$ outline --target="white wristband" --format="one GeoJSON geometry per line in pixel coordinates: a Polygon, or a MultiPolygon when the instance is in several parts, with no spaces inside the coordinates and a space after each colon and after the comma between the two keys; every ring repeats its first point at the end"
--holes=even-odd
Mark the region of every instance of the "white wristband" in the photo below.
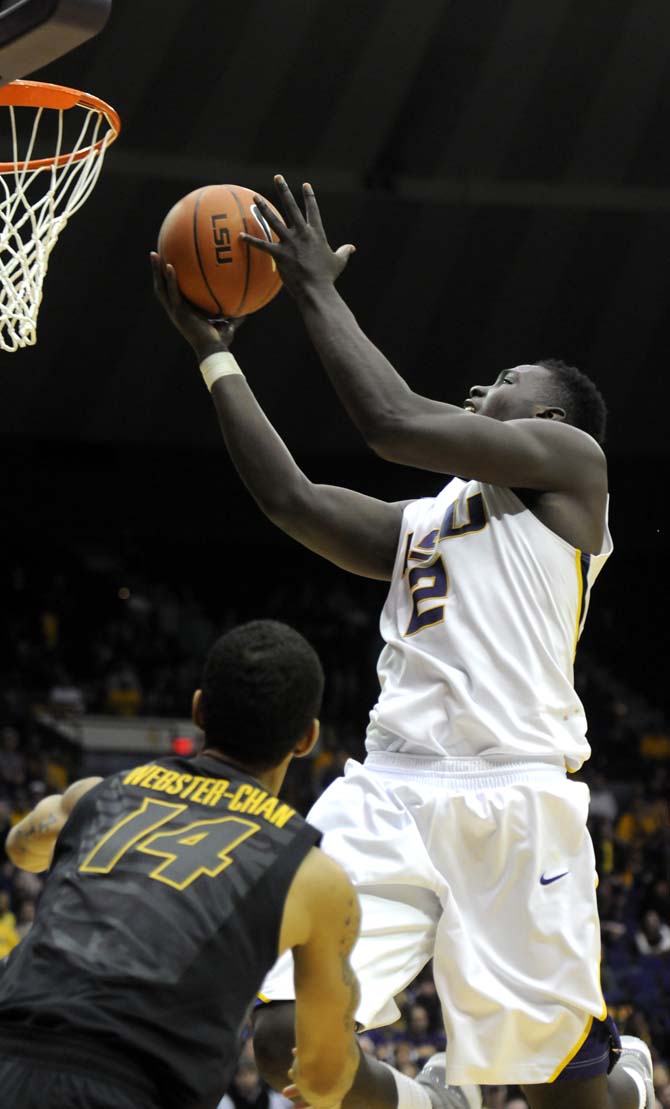
{"type": "Polygon", "coordinates": [[[200,365],[200,369],[207,388],[211,392],[214,383],[222,377],[236,374],[244,377],[244,375],[232,354],[228,352],[216,352],[204,358],[200,365]]]}

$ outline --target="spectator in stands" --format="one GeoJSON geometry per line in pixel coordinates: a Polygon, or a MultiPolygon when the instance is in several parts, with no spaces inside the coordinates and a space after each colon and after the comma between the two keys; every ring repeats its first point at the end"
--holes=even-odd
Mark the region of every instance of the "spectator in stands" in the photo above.
{"type": "Polygon", "coordinates": [[[614,878],[608,878],[600,882],[598,889],[598,898],[601,932],[604,944],[615,942],[623,938],[627,934],[626,917],[628,898],[626,889],[621,882],[614,878]]]}
{"type": "Polygon", "coordinates": [[[414,987],[415,1001],[424,1006],[428,1012],[431,1028],[441,1026],[441,1007],[432,972],[432,963],[429,963],[420,976],[414,987]]]}
{"type": "Polygon", "coordinates": [[[0,840],[4,842],[4,839],[11,825],[11,809],[7,800],[0,800],[0,840]]]}
{"type": "Polygon", "coordinates": [[[1,738],[0,765],[0,778],[10,786],[21,786],[25,780],[25,761],[19,749],[19,732],[13,727],[7,726],[2,729],[1,738]]]}
{"type": "Polygon", "coordinates": [[[64,792],[70,780],[65,762],[61,753],[54,748],[49,747],[45,755],[44,766],[45,784],[49,791],[56,792],[64,792]]]}
{"type": "Polygon", "coordinates": [[[5,890],[0,890],[0,958],[4,958],[20,940],[16,930],[16,919],[14,914],[11,910],[11,903],[9,893],[5,890]]]}
{"type": "Polygon", "coordinates": [[[43,879],[38,875],[26,871],[18,870],[12,867],[13,872],[12,879],[12,888],[15,902],[19,903],[24,900],[30,900],[37,901],[43,887],[43,879]]]}
{"type": "Polygon", "coordinates": [[[110,712],[122,716],[134,716],[139,713],[142,703],[142,694],[139,679],[135,669],[128,661],[122,660],[107,677],[105,707],[110,712]]]}
{"type": "Polygon", "coordinates": [[[430,1018],[427,1008],[423,1005],[416,1003],[411,1005],[408,1015],[408,1020],[406,1033],[407,1037],[412,1043],[419,1044],[424,1043],[429,1036],[430,1022],[430,1018]]]}
{"type": "Polygon", "coordinates": [[[645,909],[655,909],[661,918],[666,923],[670,923],[670,881],[666,878],[658,878],[652,884],[647,891],[645,897],[645,909]]]}
{"type": "Polygon", "coordinates": [[[22,787],[14,790],[11,805],[11,815],[10,817],[12,825],[18,823],[30,811],[31,807],[29,796],[27,790],[22,787]]]}
{"type": "Polygon", "coordinates": [[[652,801],[646,798],[643,785],[639,782],[634,788],[632,799],[619,819],[616,828],[617,838],[624,843],[636,846],[643,844],[659,827],[659,816],[657,808],[652,801]]]}
{"type": "Polygon", "coordinates": [[[358,1038],[359,1048],[366,1054],[374,1056],[375,1054],[375,1044],[371,1037],[364,1033],[362,1033],[358,1038]]]}
{"type": "Polygon", "coordinates": [[[442,1028],[432,1029],[429,1012],[425,1005],[416,1002],[409,1008],[406,1030],[401,1037],[413,1047],[413,1059],[408,1061],[418,1061],[422,1062],[445,1047],[446,1039],[442,1028]]]}
{"type": "Polygon", "coordinates": [[[320,792],[324,790],[337,778],[343,775],[345,766],[350,756],[345,750],[338,749],[330,754],[330,758],[327,765],[323,765],[325,760],[322,761],[323,768],[319,776],[318,788],[320,792]]]}
{"type": "Polygon", "coordinates": [[[590,821],[598,872],[601,880],[614,872],[616,863],[616,838],[614,832],[614,826],[611,820],[603,818],[598,818],[590,821]]]}
{"type": "Polygon", "coordinates": [[[667,1065],[656,1061],[653,1071],[654,1084],[656,1091],[661,1091],[666,1087],[670,1087],[670,1071],[667,1065]]]}
{"type": "Polygon", "coordinates": [[[401,1073],[411,1078],[416,1078],[419,1072],[419,1066],[411,1061],[410,1062],[404,1063],[400,1065],[396,1065],[396,1069],[401,1073]]]}
{"type": "Polygon", "coordinates": [[[394,1066],[405,1073],[405,1068],[410,1067],[415,1065],[416,1053],[416,1047],[404,1038],[405,1033],[401,1033],[402,1038],[396,1041],[394,1045],[394,1066]]]}
{"type": "Polygon", "coordinates": [[[65,666],[59,665],[55,670],[51,687],[49,691],[48,707],[53,715],[61,719],[72,719],[82,715],[85,710],[85,705],[83,693],[80,687],[72,680],[65,666]]]}
{"type": "Polygon", "coordinates": [[[659,955],[670,951],[670,926],[663,923],[655,910],[648,910],[642,918],[640,927],[634,936],[637,949],[641,955],[659,955]]]}
{"type": "Polygon", "coordinates": [[[230,1089],[220,1102],[217,1109],[283,1109],[287,1107],[291,1109],[291,1103],[286,1101],[281,1095],[271,1090],[261,1080],[255,1062],[251,1059],[242,1059],[239,1063],[235,1072],[230,1089]]]}
{"type": "Polygon", "coordinates": [[[19,941],[19,937],[14,927],[10,924],[6,924],[0,921],[0,959],[4,959],[19,941]]]}
{"type": "Polygon", "coordinates": [[[590,796],[589,813],[592,818],[602,818],[613,823],[617,820],[618,806],[614,793],[602,773],[598,773],[594,775],[590,790],[590,796]]]}
{"type": "Polygon", "coordinates": [[[484,1086],[482,1089],[483,1104],[486,1109],[505,1109],[507,1090],[507,1086],[484,1086]]]}
{"type": "Polygon", "coordinates": [[[30,930],[35,919],[36,903],[33,899],[26,899],[20,903],[18,910],[16,930],[19,939],[23,939],[30,930]]]}
{"type": "Polygon", "coordinates": [[[14,721],[22,720],[28,715],[31,705],[31,699],[19,665],[9,665],[6,671],[2,673],[0,681],[0,709],[3,719],[14,721]]]}
{"type": "Polygon", "coordinates": [[[0,891],[10,894],[14,887],[14,881],[15,869],[13,865],[10,861],[5,859],[0,868],[0,891]]]}
{"type": "Polygon", "coordinates": [[[5,890],[0,890],[0,925],[7,925],[14,929],[16,925],[16,919],[14,914],[11,909],[11,901],[9,893],[5,890]]]}
{"type": "Polygon", "coordinates": [[[656,1090],[657,1102],[657,1106],[660,1106],[660,1109],[670,1109],[670,1084],[667,1085],[656,1090]]]}

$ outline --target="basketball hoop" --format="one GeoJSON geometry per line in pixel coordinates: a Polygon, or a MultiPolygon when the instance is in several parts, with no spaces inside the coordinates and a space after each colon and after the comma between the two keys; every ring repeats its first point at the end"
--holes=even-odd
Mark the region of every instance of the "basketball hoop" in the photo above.
{"type": "Polygon", "coordinates": [[[47,83],[19,80],[0,88],[0,119],[4,116],[9,128],[0,127],[0,201],[0,348],[10,352],[35,343],[37,317],[42,297],[42,288],[51,252],[70,217],[85,203],[97,182],[107,148],[118,136],[121,125],[116,111],[97,97],[75,90],[47,83]]]}

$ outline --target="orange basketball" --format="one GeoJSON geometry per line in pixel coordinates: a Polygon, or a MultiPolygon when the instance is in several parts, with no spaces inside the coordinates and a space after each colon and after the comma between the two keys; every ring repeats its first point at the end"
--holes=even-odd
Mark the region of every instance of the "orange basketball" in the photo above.
{"type": "Polygon", "coordinates": [[[183,197],[167,214],[159,231],[158,250],[164,262],[173,265],[181,293],[211,317],[236,317],[253,313],[269,302],[278,292],[282,284],[274,259],[238,238],[241,232],[270,241],[278,241],[254,201],[254,192],[241,186],[226,184],[202,187],[183,197]]]}

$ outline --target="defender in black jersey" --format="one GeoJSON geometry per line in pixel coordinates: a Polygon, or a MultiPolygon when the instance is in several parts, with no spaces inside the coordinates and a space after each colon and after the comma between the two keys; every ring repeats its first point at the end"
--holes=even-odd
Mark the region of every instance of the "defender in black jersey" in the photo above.
{"type": "Polygon", "coordinates": [[[298,632],[272,621],[258,621],[230,632],[216,643],[206,663],[202,688],[194,697],[194,716],[205,732],[205,750],[194,759],[164,758],[110,777],[77,783],[61,798],[48,798],[8,836],[7,851],[18,865],[37,871],[50,867],[34,927],[9,958],[0,980],[0,1087],[4,1109],[69,1109],[72,1105],[101,1109],[214,1109],[224,1092],[237,1056],[239,1032],[265,974],[284,948],[294,950],[299,1011],[296,1022],[297,1059],[292,1074],[317,1107],[337,1104],[352,1082],[358,1059],[352,1032],[357,986],[346,959],[357,933],[357,897],[340,867],[315,849],[321,835],[276,795],[292,757],[307,754],[316,742],[323,676],[317,656],[298,632]]]}

